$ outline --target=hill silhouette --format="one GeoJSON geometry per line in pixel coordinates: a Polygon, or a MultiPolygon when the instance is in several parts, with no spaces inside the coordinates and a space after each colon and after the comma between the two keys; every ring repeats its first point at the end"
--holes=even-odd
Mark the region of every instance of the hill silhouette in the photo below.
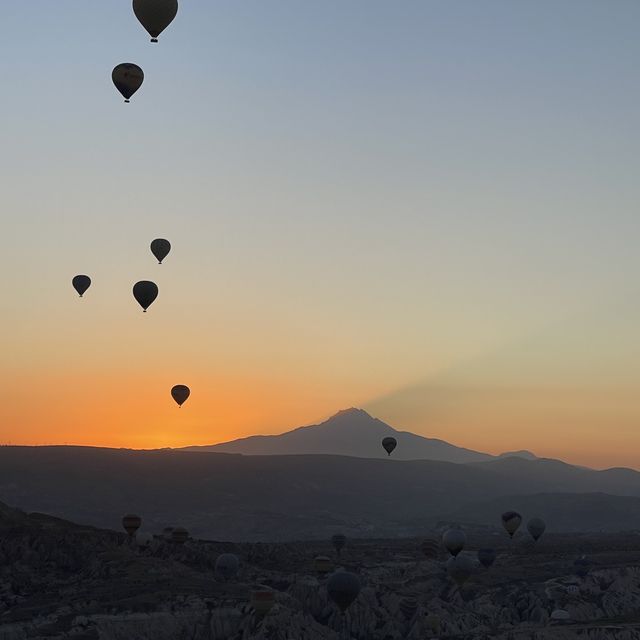
{"type": "MultiPolygon", "coordinates": [[[[405,431],[399,431],[361,409],[351,408],[339,412],[327,420],[319,424],[301,427],[276,435],[257,435],[212,445],[195,447],[185,447],[186,451],[203,451],[252,455],[328,454],[370,458],[383,458],[388,456],[380,444],[383,437],[390,436],[396,438],[398,445],[392,456],[398,460],[436,460],[457,463],[478,462],[492,460],[496,456],[456,446],[439,439],[428,438],[405,431]]],[[[532,457],[531,452],[517,452],[509,455],[527,454],[532,457]]]]}

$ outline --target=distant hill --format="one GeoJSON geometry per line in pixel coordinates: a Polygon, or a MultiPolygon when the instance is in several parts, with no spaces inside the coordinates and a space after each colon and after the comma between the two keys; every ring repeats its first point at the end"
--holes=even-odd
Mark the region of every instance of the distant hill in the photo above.
{"type": "Polygon", "coordinates": [[[197,536],[220,540],[253,541],[326,538],[339,530],[356,537],[388,537],[422,535],[425,529],[454,514],[460,521],[477,521],[498,524],[500,512],[508,508],[522,508],[524,515],[554,516],[554,530],[600,530],[606,517],[611,517],[611,526],[629,529],[634,521],[605,514],[625,513],[618,496],[640,497],[640,473],[627,469],[593,471],[550,460],[529,460],[511,457],[470,464],[459,464],[429,460],[408,461],[325,455],[285,455],[249,456],[204,452],[198,455],[173,450],[141,451],[62,446],[58,447],[0,447],[0,499],[28,511],[38,511],[99,527],[119,528],[122,515],[130,511],[142,515],[146,532],[158,532],[167,526],[183,525],[197,536]],[[531,502],[537,494],[610,494],[599,499],[600,520],[584,505],[597,499],[580,496],[539,498],[540,504],[531,502]]]}
{"type": "MultiPolygon", "coordinates": [[[[399,431],[360,409],[352,408],[341,411],[321,424],[302,427],[277,435],[258,435],[213,445],[196,447],[185,447],[185,451],[203,452],[238,453],[245,455],[281,455],[318,454],[341,455],[368,458],[386,458],[387,454],[381,446],[381,440],[386,436],[396,437],[398,445],[392,456],[398,460],[436,460],[457,463],[478,462],[492,460],[495,456],[452,445],[440,439],[428,438],[404,431],[399,431]]],[[[516,453],[508,455],[520,455],[516,453]]]]}

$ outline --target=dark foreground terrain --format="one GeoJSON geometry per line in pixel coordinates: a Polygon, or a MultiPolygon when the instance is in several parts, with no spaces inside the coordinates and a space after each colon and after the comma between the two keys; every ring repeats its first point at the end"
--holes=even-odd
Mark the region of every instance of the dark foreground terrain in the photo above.
{"type": "Polygon", "coordinates": [[[171,542],[159,535],[141,534],[132,545],[123,533],[80,526],[48,516],[28,514],[0,505],[0,639],[149,640],[184,640],[269,638],[274,640],[327,639],[388,640],[438,638],[561,639],[565,638],[620,639],[640,638],[640,536],[633,534],[548,534],[535,545],[526,534],[517,535],[512,544],[503,531],[467,527],[468,553],[474,556],[478,547],[494,547],[499,554],[495,563],[488,571],[477,565],[470,580],[460,589],[445,574],[446,551],[442,550],[437,558],[423,559],[419,539],[352,539],[338,558],[328,542],[254,543],[238,544],[189,539],[184,545],[171,542]],[[326,593],[326,576],[315,573],[313,558],[319,554],[330,556],[334,568],[342,567],[359,575],[363,587],[359,596],[343,618],[326,593]],[[238,577],[226,582],[214,575],[215,559],[223,552],[236,553],[242,561],[238,577]],[[272,590],[276,603],[264,618],[257,615],[249,600],[254,590],[272,590]],[[576,575],[575,559],[584,555],[589,560],[585,576],[576,575]],[[568,613],[570,619],[560,625],[549,618],[559,607],[568,613]]]}

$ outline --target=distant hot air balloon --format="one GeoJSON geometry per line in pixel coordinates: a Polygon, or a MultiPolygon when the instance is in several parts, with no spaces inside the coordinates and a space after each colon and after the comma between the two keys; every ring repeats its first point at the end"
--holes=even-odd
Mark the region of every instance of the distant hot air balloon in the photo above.
{"type": "Polygon", "coordinates": [[[138,281],[133,288],[133,296],[143,309],[145,313],[149,306],[154,302],[158,295],[158,288],[155,283],[148,281],[138,281]]]}
{"type": "Polygon", "coordinates": [[[433,538],[426,538],[421,544],[421,549],[426,558],[436,558],[440,555],[441,545],[439,541],[433,538]]]}
{"type": "Polygon", "coordinates": [[[458,585],[460,587],[470,578],[474,570],[474,564],[472,559],[467,555],[462,554],[449,558],[446,564],[446,569],[448,574],[458,585]]]}
{"type": "Polygon", "coordinates": [[[85,275],[75,275],[72,280],[72,285],[82,299],[84,294],[91,285],[91,280],[89,276],[85,275]]]}
{"type": "Polygon", "coordinates": [[[141,525],[142,521],[140,517],[136,515],[132,514],[126,514],[122,519],[122,525],[123,527],[130,537],[133,537],[141,525]]]}
{"type": "Polygon", "coordinates": [[[178,10],[178,4],[177,0],[133,0],[133,10],[138,20],[147,31],[151,37],[151,42],[158,42],[157,38],[174,19],[178,10]]]}
{"type": "Polygon", "coordinates": [[[443,536],[443,544],[452,556],[457,556],[463,549],[466,543],[466,536],[463,530],[458,528],[451,528],[446,531],[443,536]]]}
{"type": "Polygon", "coordinates": [[[275,603],[275,594],[272,590],[266,589],[258,589],[251,592],[251,604],[258,617],[266,616],[273,607],[275,603]]]}
{"type": "Polygon", "coordinates": [[[183,544],[189,539],[189,534],[187,530],[181,527],[177,527],[172,530],[171,534],[171,538],[172,542],[179,544],[183,544]]]}
{"type": "Polygon", "coordinates": [[[180,408],[187,399],[190,395],[190,389],[185,385],[174,385],[171,390],[171,395],[180,408]]]}
{"type": "Polygon", "coordinates": [[[385,437],[382,441],[382,445],[385,450],[388,453],[389,457],[397,445],[397,440],[393,437],[385,437]]]}
{"type": "Polygon", "coordinates": [[[237,575],[239,568],[239,560],[238,556],[232,553],[223,553],[216,559],[215,568],[215,573],[225,581],[229,581],[237,575]]]}
{"type": "Polygon", "coordinates": [[[346,537],[342,534],[334,534],[331,539],[332,544],[338,555],[340,555],[341,551],[346,544],[346,537]]]}
{"type": "Polygon", "coordinates": [[[589,559],[586,555],[582,555],[574,561],[574,570],[577,576],[584,578],[588,575],[591,563],[589,559]]]}
{"type": "Polygon", "coordinates": [[[325,574],[330,572],[333,566],[331,559],[327,556],[319,555],[314,558],[313,562],[314,572],[321,574],[325,574]]]}
{"type": "Polygon", "coordinates": [[[327,593],[329,597],[338,607],[343,614],[357,597],[361,587],[359,578],[355,574],[344,571],[337,571],[331,575],[327,583],[327,593]]]}
{"type": "Polygon", "coordinates": [[[479,562],[486,568],[492,566],[495,561],[496,557],[496,553],[494,549],[490,548],[480,548],[477,553],[479,562]]]}
{"type": "Polygon", "coordinates": [[[161,265],[166,256],[170,253],[171,245],[169,241],[165,239],[154,239],[151,243],[150,247],[151,251],[161,265]]]}
{"type": "Polygon", "coordinates": [[[129,103],[132,96],[138,90],[142,84],[144,79],[144,74],[142,70],[138,65],[131,63],[121,63],[114,68],[112,72],[112,80],[115,86],[125,99],[125,103],[129,103]]]}
{"type": "Polygon", "coordinates": [[[536,541],[542,536],[546,528],[546,524],[542,519],[538,518],[533,518],[528,521],[527,525],[527,529],[531,536],[536,541]]]}
{"type": "Polygon", "coordinates": [[[503,526],[512,539],[513,536],[519,527],[522,520],[522,516],[518,513],[514,511],[508,511],[503,513],[501,517],[503,526]]]}
{"type": "Polygon", "coordinates": [[[173,527],[165,527],[163,530],[162,535],[165,540],[170,541],[172,537],[173,527]]]}

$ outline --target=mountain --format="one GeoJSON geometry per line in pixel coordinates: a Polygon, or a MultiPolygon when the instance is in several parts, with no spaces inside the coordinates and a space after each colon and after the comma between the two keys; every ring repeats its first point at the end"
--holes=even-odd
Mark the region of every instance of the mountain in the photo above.
{"type": "MultiPolygon", "coordinates": [[[[260,541],[323,539],[340,530],[353,537],[388,537],[422,535],[425,529],[454,514],[462,521],[478,520],[498,524],[500,511],[522,504],[525,518],[536,515],[546,518],[563,510],[563,519],[554,520],[558,530],[586,530],[603,528],[584,507],[585,497],[578,494],[610,494],[611,508],[620,512],[618,496],[640,497],[640,473],[628,469],[590,470],[551,460],[529,460],[512,457],[468,464],[426,460],[408,461],[327,455],[275,455],[257,456],[204,452],[197,455],[179,450],[142,451],[80,447],[0,447],[0,499],[25,510],[44,512],[97,527],[118,528],[123,514],[130,512],[141,514],[145,532],[159,532],[166,526],[184,526],[196,536],[219,540],[260,541]],[[513,496],[576,494],[576,499],[564,498],[561,507],[554,506],[559,498],[549,497],[539,505],[517,502],[513,496]]],[[[629,528],[636,521],[615,517],[616,527],[629,528]]],[[[597,508],[606,515],[606,506],[597,508]]]]}
{"type": "Polygon", "coordinates": [[[436,460],[457,463],[466,463],[493,460],[494,456],[449,444],[443,440],[423,437],[409,432],[397,430],[361,409],[352,408],[341,411],[321,424],[302,427],[277,435],[261,435],[248,437],[214,445],[184,448],[185,451],[202,452],[238,453],[246,455],[285,455],[318,454],[340,455],[367,458],[386,458],[387,454],[381,446],[381,439],[389,435],[397,439],[398,444],[392,458],[399,460],[436,460]]]}

